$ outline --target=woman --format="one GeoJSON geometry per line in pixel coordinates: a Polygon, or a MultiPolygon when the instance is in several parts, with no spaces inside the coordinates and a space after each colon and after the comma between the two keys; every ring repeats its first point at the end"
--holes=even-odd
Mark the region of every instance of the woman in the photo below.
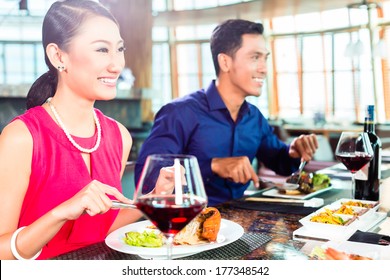
{"type": "Polygon", "coordinates": [[[50,70],[35,82],[28,93],[27,112],[15,119],[5,127],[0,137],[0,259],[46,259],[97,242],[103,241],[109,232],[139,219],[142,214],[136,210],[111,210],[111,199],[132,203],[121,194],[121,179],[132,143],[131,136],[124,126],[105,116],[94,107],[94,100],[109,100],[116,96],[116,82],[125,64],[124,57],[124,44],[121,38],[118,24],[111,14],[101,5],[92,1],[67,0],[55,2],[46,14],[43,24],[43,44],[45,51],[45,60],[50,70]]]}

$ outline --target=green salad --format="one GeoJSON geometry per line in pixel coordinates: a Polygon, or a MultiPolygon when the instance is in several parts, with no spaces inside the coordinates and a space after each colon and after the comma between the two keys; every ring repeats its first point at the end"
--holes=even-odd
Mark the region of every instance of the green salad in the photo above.
{"type": "Polygon", "coordinates": [[[330,186],[330,177],[327,175],[326,174],[314,173],[313,176],[312,180],[313,190],[315,191],[326,188],[330,186]]]}
{"type": "Polygon", "coordinates": [[[142,232],[129,232],[125,233],[124,242],[129,245],[131,246],[144,247],[161,247],[163,244],[163,237],[161,234],[157,234],[153,231],[146,231],[142,232]]]}

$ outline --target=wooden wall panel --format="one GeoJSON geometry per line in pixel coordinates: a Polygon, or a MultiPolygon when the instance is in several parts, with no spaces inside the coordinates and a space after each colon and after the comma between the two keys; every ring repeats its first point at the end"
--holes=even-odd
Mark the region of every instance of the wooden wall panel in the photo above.
{"type": "Polygon", "coordinates": [[[135,78],[134,88],[150,88],[152,85],[152,29],[153,25],[152,6],[151,0],[108,0],[100,2],[106,4],[118,21],[120,26],[122,36],[125,42],[126,52],[125,51],[126,67],[130,68],[135,78]]]}

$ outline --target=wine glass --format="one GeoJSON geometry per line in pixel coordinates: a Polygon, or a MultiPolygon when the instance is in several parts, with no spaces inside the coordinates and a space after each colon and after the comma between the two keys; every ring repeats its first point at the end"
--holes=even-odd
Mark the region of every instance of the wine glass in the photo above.
{"type": "Polygon", "coordinates": [[[335,153],[336,159],[345,165],[348,170],[352,173],[352,198],[355,199],[355,173],[358,171],[369,162],[370,162],[373,157],[373,152],[367,132],[342,132],[337,145],[335,153]]]}
{"type": "Polygon", "coordinates": [[[134,197],[134,203],[144,214],[166,237],[167,255],[167,259],[172,259],[172,244],[174,236],[181,230],[203,210],[207,204],[207,198],[198,163],[196,157],[189,155],[158,154],[148,156],[140,177],[134,197]]]}

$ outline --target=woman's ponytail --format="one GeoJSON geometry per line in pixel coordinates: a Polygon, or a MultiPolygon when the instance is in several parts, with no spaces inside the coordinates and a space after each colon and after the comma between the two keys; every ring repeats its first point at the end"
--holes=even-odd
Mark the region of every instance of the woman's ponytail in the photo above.
{"type": "Polygon", "coordinates": [[[27,95],[27,99],[26,104],[27,109],[33,108],[33,107],[42,105],[48,98],[53,96],[56,90],[57,84],[57,73],[53,74],[50,70],[39,77],[32,85],[27,95]]]}

